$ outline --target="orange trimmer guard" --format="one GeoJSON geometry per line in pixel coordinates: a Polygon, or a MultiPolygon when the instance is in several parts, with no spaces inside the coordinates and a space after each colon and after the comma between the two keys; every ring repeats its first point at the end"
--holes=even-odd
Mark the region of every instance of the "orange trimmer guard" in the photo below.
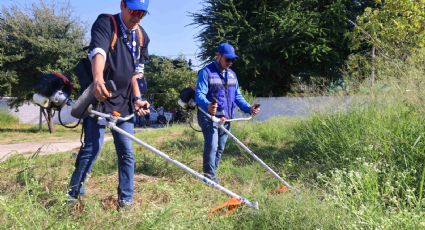
{"type": "Polygon", "coordinates": [[[287,186],[283,185],[282,185],[278,188],[273,190],[268,194],[272,194],[283,193],[289,190],[289,188],[287,186]]]}
{"type": "Polygon", "coordinates": [[[208,214],[209,217],[212,218],[214,214],[218,214],[224,216],[228,216],[234,213],[234,211],[240,206],[244,204],[238,199],[236,198],[231,198],[222,204],[216,207],[211,209],[208,214]]]}

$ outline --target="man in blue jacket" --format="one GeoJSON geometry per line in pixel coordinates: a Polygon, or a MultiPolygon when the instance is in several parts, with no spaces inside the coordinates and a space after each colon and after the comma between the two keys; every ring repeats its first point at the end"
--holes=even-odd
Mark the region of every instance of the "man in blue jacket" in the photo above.
{"type": "MultiPolygon", "coordinates": [[[[195,95],[196,102],[199,107],[220,119],[226,129],[230,130],[230,123],[226,123],[225,120],[233,118],[234,109],[237,105],[243,112],[254,115],[258,113],[260,109],[247,103],[240,91],[236,74],[229,68],[238,57],[235,53],[235,49],[228,43],[222,43],[218,46],[215,60],[199,71],[195,95]]],[[[218,183],[216,173],[225,145],[227,138],[227,133],[218,128],[218,124],[214,124],[204,113],[198,111],[197,116],[199,125],[202,129],[204,139],[203,162],[203,169],[205,176],[218,183]]]]}

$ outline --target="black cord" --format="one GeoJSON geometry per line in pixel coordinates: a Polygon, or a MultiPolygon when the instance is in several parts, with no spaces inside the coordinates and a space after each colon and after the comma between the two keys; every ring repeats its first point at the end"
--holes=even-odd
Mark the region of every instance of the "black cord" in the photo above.
{"type": "Polygon", "coordinates": [[[194,114],[190,112],[192,111],[189,109],[184,109],[184,111],[188,112],[190,114],[189,117],[189,125],[194,131],[198,132],[202,132],[202,130],[199,130],[193,127],[193,118],[194,114]]]}
{"type": "Polygon", "coordinates": [[[59,108],[58,111],[58,117],[60,124],[66,128],[76,128],[80,123],[82,119],[80,118],[77,123],[76,125],[70,126],[65,125],[62,121],[61,116],[61,110],[63,109],[59,108]]]}
{"type": "Polygon", "coordinates": [[[202,130],[198,130],[193,127],[192,122],[189,122],[189,126],[195,131],[198,132],[202,132],[202,130]]]}
{"type": "Polygon", "coordinates": [[[84,142],[83,140],[85,125],[83,121],[82,126],[80,137],[80,141],[81,145],[79,150],[79,154],[81,152],[84,146],[84,142]]]}
{"type": "MultiPolygon", "coordinates": [[[[84,142],[83,140],[85,127],[85,123],[83,121],[82,125],[82,127],[80,137],[80,144],[81,142],[80,148],[78,154],[82,151],[83,148],[85,143],[84,142]]],[[[89,104],[84,111],[80,116],[81,117],[82,117],[82,116],[87,110],[91,104],[89,104]]],[[[84,119],[82,118],[80,118],[78,123],[77,126],[81,121],[82,120],[84,119]]]]}

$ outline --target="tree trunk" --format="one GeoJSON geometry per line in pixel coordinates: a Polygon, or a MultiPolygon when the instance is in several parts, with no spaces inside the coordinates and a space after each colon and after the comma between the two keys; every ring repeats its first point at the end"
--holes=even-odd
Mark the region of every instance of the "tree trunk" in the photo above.
{"type": "Polygon", "coordinates": [[[375,65],[374,61],[375,63],[376,49],[374,45],[372,48],[372,56],[371,54],[372,60],[372,66],[371,81],[371,85],[373,88],[375,81],[376,76],[375,69],[375,65]]]}

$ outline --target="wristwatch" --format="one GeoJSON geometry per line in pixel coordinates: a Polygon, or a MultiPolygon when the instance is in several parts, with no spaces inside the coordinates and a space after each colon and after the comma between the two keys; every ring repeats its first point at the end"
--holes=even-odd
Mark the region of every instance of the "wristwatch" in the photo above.
{"type": "Polygon", "coordinates": [[[134,96],[132,99],[132,101],[133,103],[137,101],[137,100],[141,100],[142,98],[138,96],[134,96]]]}

